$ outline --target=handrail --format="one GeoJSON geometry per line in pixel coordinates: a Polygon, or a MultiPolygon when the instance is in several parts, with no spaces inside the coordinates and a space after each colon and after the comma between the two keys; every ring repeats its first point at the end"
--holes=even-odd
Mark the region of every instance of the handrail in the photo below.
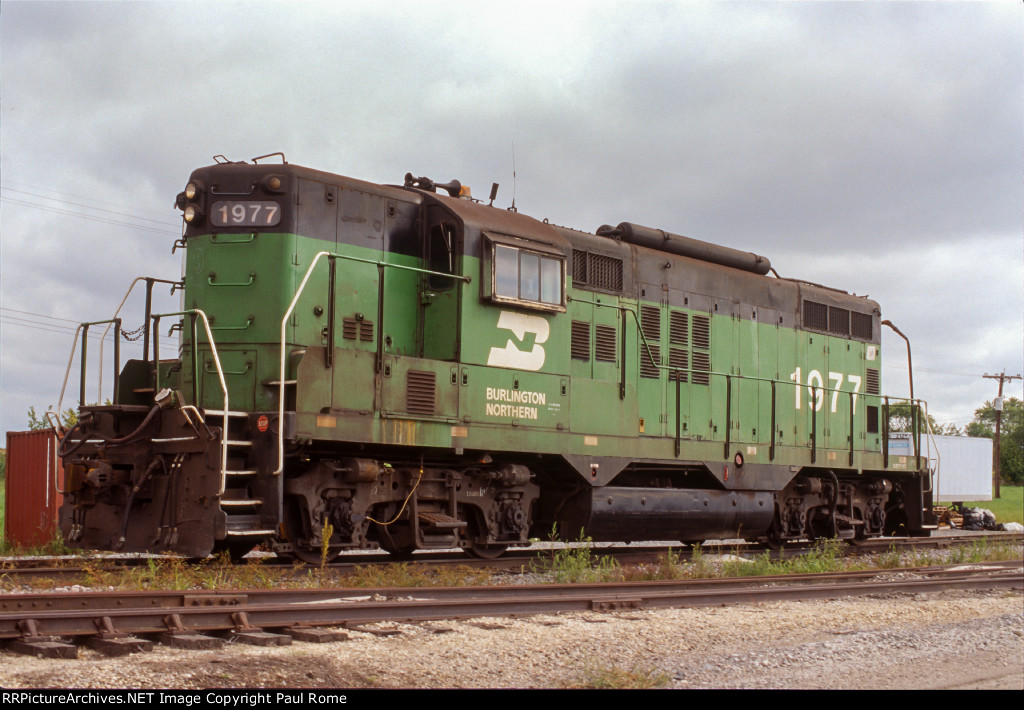
{"type": "MultiPolygon", "coordinates": [[[[383,268],[390,268],[428,275],[435,275],[469,283],[473,280],[468,276],[435,271],[377,260],[365,259],[352,256],[324,251],[320,251],[314,256],[289,305],[281,321],[280,373],[279,380],[278,447],[278,465],[271,475],[280,476],[284,468],[284,416],[286,373],[287,321],[291,316],[312,274],[313,270],[323,256],[332,261],[338,259],[373,265],[379,269],[381,284],[378,292],[382,293],[383,279],[383,268]]],[[[378,321],[377,327],[379,333],[383,323],[378,321]]],[[[333,348],[333,342],[329,342],[326,347],[333,348]]],[[[279,501],[283,506],[283,495],[279,501]]]]}
{"type": "MultiPolygon", "coordinates": [[[[223,370],[208,318],[204,311],[200,309],[190,309],[190,310],[152,315],[154,322],[154,331],[158,330],[159,320],[164,317],[189,315],[192,320],[192,345],[193,371],[197,369],[196,365],[199,356],[195,325],[197,317],[201,317],[214,361],[223,395],[223,423],[221,437],[221,479],[220,488],[217,495],[223,495],[226,489],[228,440],[229,432],[229,395],[223,370]]],[[[159,364],[159,355],[158,351],[159,341],[155,339],[154,346],[154,358],[159,364]]],[[[194,393],[198,393],[198,384],[195,375],[193,381],[194,393]]],[[[192,405],[198,407],[198,395],[194,394],[192,405]]]]}
{"type": "MultiPolygon", "coordinates": [[[[174,285],[180,282],[152,277],[136,277],[131,283],[114,314],[113,318],[108,321],[99,321],[99,323],[108,322],[112,324],[119,314],[138,281],[147,281],[147,316],[144,323],[148,326],[148,315],[152,285],[157,282],[174,285]]],[[[57,411],[60,412],[72,363],[77,349],[78,337],[81,324],[75,333],[57,406],[57,411]]],[[[102,399],[103,384],[102,377],[102,367],[104,348],[104,340],[110,329],[108,325],[100,338],[99,369],[99,380],[97,402],[102,399]]],[[[78,405],[83,406],[85,401],[80,401],[78,405]]],[[[115,373],[116,378],[120,373],[115,373]]]]}

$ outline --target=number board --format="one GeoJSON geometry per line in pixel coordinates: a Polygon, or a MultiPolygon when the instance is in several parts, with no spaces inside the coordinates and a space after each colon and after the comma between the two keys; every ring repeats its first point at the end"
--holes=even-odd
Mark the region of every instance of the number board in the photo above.
{"type": "Polygon", "coordinates": [[[214,226],[223,227],[251,227],[260,226],[265,227],[278,225],[281,218],[281,209],[278,203],[271,201],[218,201],[213,203],[211,213],[211,221],[214,226]]]}

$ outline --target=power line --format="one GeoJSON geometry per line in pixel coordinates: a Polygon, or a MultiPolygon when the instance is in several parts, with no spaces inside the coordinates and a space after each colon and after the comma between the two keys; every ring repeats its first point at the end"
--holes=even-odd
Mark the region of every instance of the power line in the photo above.
{"type": "MultiPolygon", "coordinates": [[[[0,318],[0,322],[13,326],[18,326],[64,335],[70,335],[74,333],[76,329],[69,326],[63,326],[58,324],[40,323],[36,321],[29,321],[11,316],[3,315],[0,318]]],[[[88,336],[94,339],[100,337],[99,333],[95,331],[91,331],[88,336]]],[[[108,334],[104,337],[109,341],[113,339],[113,334],[108,334]]]]}
{"type": "Polygon", "coordinates": [[[155,232],[153,233],[176,235],[177,233],[170,230],[164,230],[153,227],[112,219],[82,213],[39,204],[13,198],[0,196],[0,201],[27,206],[64,215],[95,222],[121,226],[125,226],[144,231],[155,232]]]}
{"type": "Polygon", "coordinates": [[[31,192],[16,189],[8,187],[2,187],[1,189],[21,194],[71,205],[101,212],[106,212],[117,215],[154,223],[163,226],[172,226],[175,224],[166,220],[158,220],[124,212],[120,212],[105,208],[97,207],[92,204],[80,203],[31,192]]]}
{"type": "MultiPolygon", "coordinates": [[[[86,201],[91,204],[103,204],[120,209],[138,209],[154,215],[167,216],[166,211],[149,208],[138,205],[132,205],[100,199],[94,195],[84,195],[66,192],[46,186],[41,186],[5,180],[0,187],[16,190],[20,189],[46,192],[62,196],[86,201]]],[[[46,199],[62,199],[60,198],[50,198],[46,199]]]]}
{"type": "Polygon", "coordinates": [[[5,311],[44,318],[54,320],[62,321],[78,325],[82,321],[78,321],[71,319],[57,317],[14,309],[4,307],[0,307],[0,311],[5,311]]]}

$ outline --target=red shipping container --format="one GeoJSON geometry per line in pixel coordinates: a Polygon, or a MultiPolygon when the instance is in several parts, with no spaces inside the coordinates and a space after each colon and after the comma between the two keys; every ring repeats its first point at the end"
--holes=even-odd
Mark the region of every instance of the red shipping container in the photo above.
{"type": "Polygon", "coordinates": [[[4,540],[26,547],[43,545],[52,541],[58,534],[59,509],[63,497],[56,489],[63,484],[63,470],[56,453],[58,441],[50,429],[22,432],[7,432],[4,540]]]}

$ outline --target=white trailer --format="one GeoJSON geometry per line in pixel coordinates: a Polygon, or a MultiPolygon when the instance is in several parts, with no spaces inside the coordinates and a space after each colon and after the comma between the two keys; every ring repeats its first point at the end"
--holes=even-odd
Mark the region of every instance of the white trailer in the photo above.
{"type": "MultiPolygon", "coordinates": [[[[928,466],[934,470],[934,503],[992,500],[992,479],[993,441],[987,438],[975,437],[935,435],[921,438],[921,455],[928,460],[928,466]]],[[[914,455],[913,442],[909,433],[891,433],[889,439],[889,456],[909,457],[914,455]]]]}

